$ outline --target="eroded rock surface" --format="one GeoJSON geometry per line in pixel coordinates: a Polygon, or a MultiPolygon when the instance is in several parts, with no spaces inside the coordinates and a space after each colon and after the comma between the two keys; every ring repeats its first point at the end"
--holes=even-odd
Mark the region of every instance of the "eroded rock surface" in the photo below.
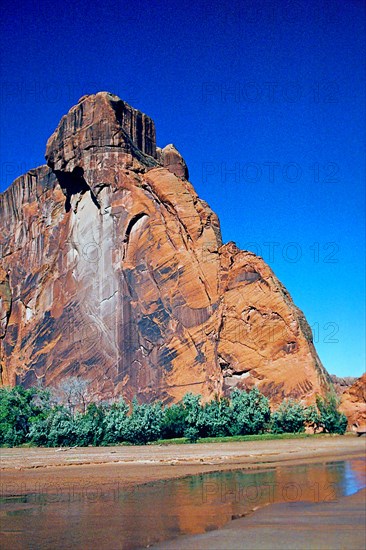
{"type": "Polygon", "coordinates": [[[229,391],[232,387],[249,388],[256,385],[278,403],[285,395],[312,401],[317,393],[324,394],[329,378],[313,347],[311,330],[303,314],[294,304],[289,294],[262,259],[249,252],[239,250],[234,243],[222,244],[218,218],[205,202],[199,198],[188,180],[187,166],[174,145],[156,149],[154,121],[114,96],[104,92],[85,97],[65,115],[47,143],[46,157],[48,165],[37,168],[18,178],[0,197],[1,222],[0,321],[2,383],[31,385],[41,378],[46,385],[53,385],[70,376],[83,376],[96,396],[110,397],[122,394],[130,400],[135,393],[147,400],[159,397],[167,402],[181,398],[187,391],[200,392],[206,398],[229,391]]]}
{"type": "Polygon", "coordinates": [[[350,428],[366,430],[366,372],[352,384],[352,385],[344,391],[341,397],[341,402],[340,409],[348,418],[350,428]]]}

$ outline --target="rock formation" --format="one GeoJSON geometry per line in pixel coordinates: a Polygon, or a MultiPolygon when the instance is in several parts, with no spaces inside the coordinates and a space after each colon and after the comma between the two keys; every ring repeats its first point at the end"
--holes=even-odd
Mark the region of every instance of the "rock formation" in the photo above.
{"type": "Polygon", "coordinates": [[[352,428],[352,427],[366,430],[366,372],[361,377],[356,380],[353,385],[346,389],[341,396],[340,410],[347,416],[349,427],[352,428]]]}
{"type": "Polygon", "coordinates": [[[347,377],[339,377],[335,375],[330,374],[330,379],[335,392],[339,397],[351,386],[352,386],[357,379],[357,378],[349,376],[347,377]]]}
{"type": "Polygon", "coordinates": [[[251,252],[239,250],[234,243],[222,244],[218,218],[205,202],[199,198],[188,180],[188,169],[182,157],[172,144],[162,149],[156,147],[154,122],[113,95],[103,92],[81,99],[63,118],[47,143],[46,164],[18,178],[0,197],[1,224],[0,327],[2,383],[32,385],[41,380],[47,385],[54,385],[71,376],[86,378],[93,393],[105,398],[123,394],[129,400],[135,393],[145,400],[160,398],[167,402],[181,398],[189,390],[207,397],[228,392],[232,387],[249,388],[256,385],[276,403],[286,395],[312,402],[316,393],[323,394],[330,380],[314,349],[311,330],[303,314],[294,304],[289,294],[262,259],[251,252]]]}

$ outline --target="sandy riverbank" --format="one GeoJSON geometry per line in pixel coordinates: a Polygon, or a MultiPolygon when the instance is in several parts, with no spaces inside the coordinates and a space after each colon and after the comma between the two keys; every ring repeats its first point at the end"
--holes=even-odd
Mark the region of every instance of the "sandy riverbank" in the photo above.
{"type": "Polygon", "coordinates": [[[363,548],[364,496],[360,495],[344,499],[336,489],[345,474],[363,479],[366,439],[349,436],[325,437],[318,438],[183,445],[60,449],[1,449],[1,491],[4,498],[2,517],[2,534],[5,542],[4,547],[14,550],[27,547],[54,548],[113,548],[127,550],[145,547],[181,535],[176,541],[162,542],[158,548],[201,549],[239,548],[258,549],[346,548],[352,550],[363,548]],[[208,476],[184,477],[209,472],[220,472],[208,476]],[[342,465],[345,460],[351,469],[347,474],[342,465]],[[258,493],[253,502],[253,484],[258,493]],[[293,489],[299,493],[293,502],[293,489]]]}
{"type": "Polygon", "coordinates": [[[83,485],[87,479],[88,485],[103,488],[117,483],[121,488],[157,480],[170,479],[202,473],[236,469],[245,469],[249,470],[304,463],[346,459],[364,455],[366,450],[366,439],[349,436],[333,436],[307,439],[275,440],[260,441],[156,446],[129,446],[121,447],[77,448],[65,450],[42,448],[17,448],[0,450],[1,457],[0,466],[2,496],[32,493],[37,487],[44,492],[60,491],[63,487],[83,485]]]}
{"type": "Polygon", "coordinates": [[[337,502],[319,503],[300,502],[288,503],[278,503],[267,506],[247,516],[228,523],[223,528],[200,535],[186,536],[154,546],[155,549],[198,550],[213,550],[218,549],[247,550],[363,550],[366,546],[366,520],[365,516],[366,500],[366,489],[353,495],[341,498],[337,502]]]}

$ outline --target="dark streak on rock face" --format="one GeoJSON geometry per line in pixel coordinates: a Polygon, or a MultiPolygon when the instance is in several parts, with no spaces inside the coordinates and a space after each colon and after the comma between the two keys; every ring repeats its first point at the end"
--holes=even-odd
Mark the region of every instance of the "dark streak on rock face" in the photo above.
{"type": "Polygon", "coordinates": [[[173,349],[169,349],[168,347],[164,347],[160,353],[159,354],[159,362],[161,365],[165,370],[165,371],[170,372],[173,368],[172,364],[173,360],[178,356],[177,351],[173,349]]]}
{"type": "Polygon", "coordinates": [[[56,319],[52,318],[49,311],[47,311],[44,316],[42,320],[36,328],[36,335],[35,344],[33,350],[33,354],[37,355],[45,346],[46,344],[50,343],[57,333],[58,333],[56,319]]]}
{"type": "Polygon", "coordinates": [[[140,333],[142,337],[147,339],[150,343],[157,344],[161,340],[162,336],[159,326],[155,323],[153,319],[153,315],[145,315],[138,321],[137,325],[140,333]]]}

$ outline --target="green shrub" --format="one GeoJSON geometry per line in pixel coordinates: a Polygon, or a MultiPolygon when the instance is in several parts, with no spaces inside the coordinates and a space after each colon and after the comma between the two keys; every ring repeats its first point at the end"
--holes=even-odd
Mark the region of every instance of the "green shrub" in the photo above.
{"type": "Polygon", "coordinates": [[[318,409],[315,405],[311,405],[304,409],[305,423],[307,426],[313,428],[314,432],[314,433],[320,428],[321,424],[321,419],[320,414],[318,409]]]}
{"type": "Polygon", "coordinates": [[[196,395],[189,392],[184,397],[182,402],[184,409],[186,413],[186,427],[192,426],[196,426],[198,422],[199,417],[201,410],[201,395],[196,395]]]}
{"type": "Polygon", "coordinates": [[[128,404],[122,398],[105,411],[105,415],[103,421],[103,430],[104,434],[103,439],[103,444],[119,443],[125,441],[127,422],[127,417],[129,410],[128,404]]]}
{"type": "Polygon", "coordinates": [[[104,418],[105,414],[104,407],[92,403],[87,406],[85,414],[80,413],[76,413],[74,420],[75,444],[79,446],[86,446],[91,445],[96,446],[100,445],[103,440],[104,426],[104,418]]]}
{"type": "Polygon", "coordinates": [[[216,437],[229,435],[229,428],[231,420],[231,412],[228,399],[224,398],[222,399],[215,399],[205,404],[201,409],[198,415],[197,422],[197,427],[199,431],[200,437],[216,437]]]}
{"type": "Polygon", "coordinates": [[[274,433],[299,433],[305,431],[305,411],[303,406],[298,402],[290,398],[284,400],[276,411],[272,415],[272,422],[271,431],[274,433]]]}
{"type": "Polygon", "coordinates": [[[263,433],[266,430],[270,420],[271,413],[268,400],[255,386],[250,392],[236,390],[235,388],[231,395],[231,420],[228,432],[232,435],[242,435],[263,433]]]}
{"type": "Polygon", "coordinates": [[[62,406],[56,406],[48,412],[48,416],[34,419],[30,427],[29,434],[29,438],[31,442],[37,445],[44,445],[52,447],[57,446],[67,446],[76,444],[76,429],[74,418],[68,409],[62,406]]]}
{"type": "Polygon", "coordinates": [[[188,426],[185,430],[184,435],[188,440],[191,443],[196,443],[199,437],[199,431],[197,427],[193,426],[188,426]]]}
{"type": "Polygon", "coordinates": [[[49,413],[47,417],[43,417],[35,418],[31,423],[29,429],[28,436],[27,436],[31,443],[37,446],[49,446],[49,434],[51,413],[49,413]]]}
{"type": "Polygon", "coordinates": [[[45,390],[34,388],[26,389],[21,386],[16,386],[12,388],[4,387],[0,389],[0,445],[15,446],[26,442],[32,421],[38,418],[42,418],[46,415],[49,408],[49,393],[45,390]]]}
{"type": "Polygon", "coordinates": [[[132,409],[131,414],[127,417],[124,432],[124,437],[126,441],[136,444],[142,444],[159,439],[161,432],[162,417],[163,417],[161,402],[157,402],[153,404],[143,404],[139,405],[136,396],[132,403],[132,409]]]}
{"type": "MultiPolygon", "coordinates": [[[[70,399],[63,405],[51,406],[51,400],[49,391],[38,388],[25,389],[19,385],[13,388],[0,388],[0,445],[18,445],[29,441],[37,445],[52,446],[75,445],[82,446],[120,443],[125,441],[135,444],[145,444],[161,438],[178,438],[184,436],[191,442],[196,442],[199,437],[218,437],[252,435],[263,433],[270,427],[273,433],[296,433],[303,432],[305,423],[325,432],[343,434],[347,426],[347,419],[338,409],[338,400],[334,394],[328,394],[325,399],[318,397],[316,406],[305,407],[292,399],[285,399],[271,417],[271,413],[268,400],[256,387],[249,392],[235,389],[229,398],[216,398],[205,404],[201,405],[201,396],[187,393],[181,402],[164,408],[160,402],[152,404],[140,404],[135,397],[131,407],[121,398],[118,402],[111,405],[90,403],[88,406],[85,397],[82,403],[81,409],[75,413],[75,408],[70,399]]],[[[72,389],[82,387],[73,383],[72,389]]]]}
{"type": "Polygon", "coordinates": [[[339,401],[334,393],[330,393],[323,399],[322,397],[318,396],[316,400],[317,406],[319,413],[319,426],[323,428],[324,432],[331,433],[344,434],[347,427],[347,417],[338,410],[339,401]]]}
{"type": "Polygon", "coordinates": [[[166,439],[179,438],[184,436],[184,432],[186,427],[186,420],[187,412],[182,402],[164,407],[163,413],[161,429],[161,438],[166,439]]]}

